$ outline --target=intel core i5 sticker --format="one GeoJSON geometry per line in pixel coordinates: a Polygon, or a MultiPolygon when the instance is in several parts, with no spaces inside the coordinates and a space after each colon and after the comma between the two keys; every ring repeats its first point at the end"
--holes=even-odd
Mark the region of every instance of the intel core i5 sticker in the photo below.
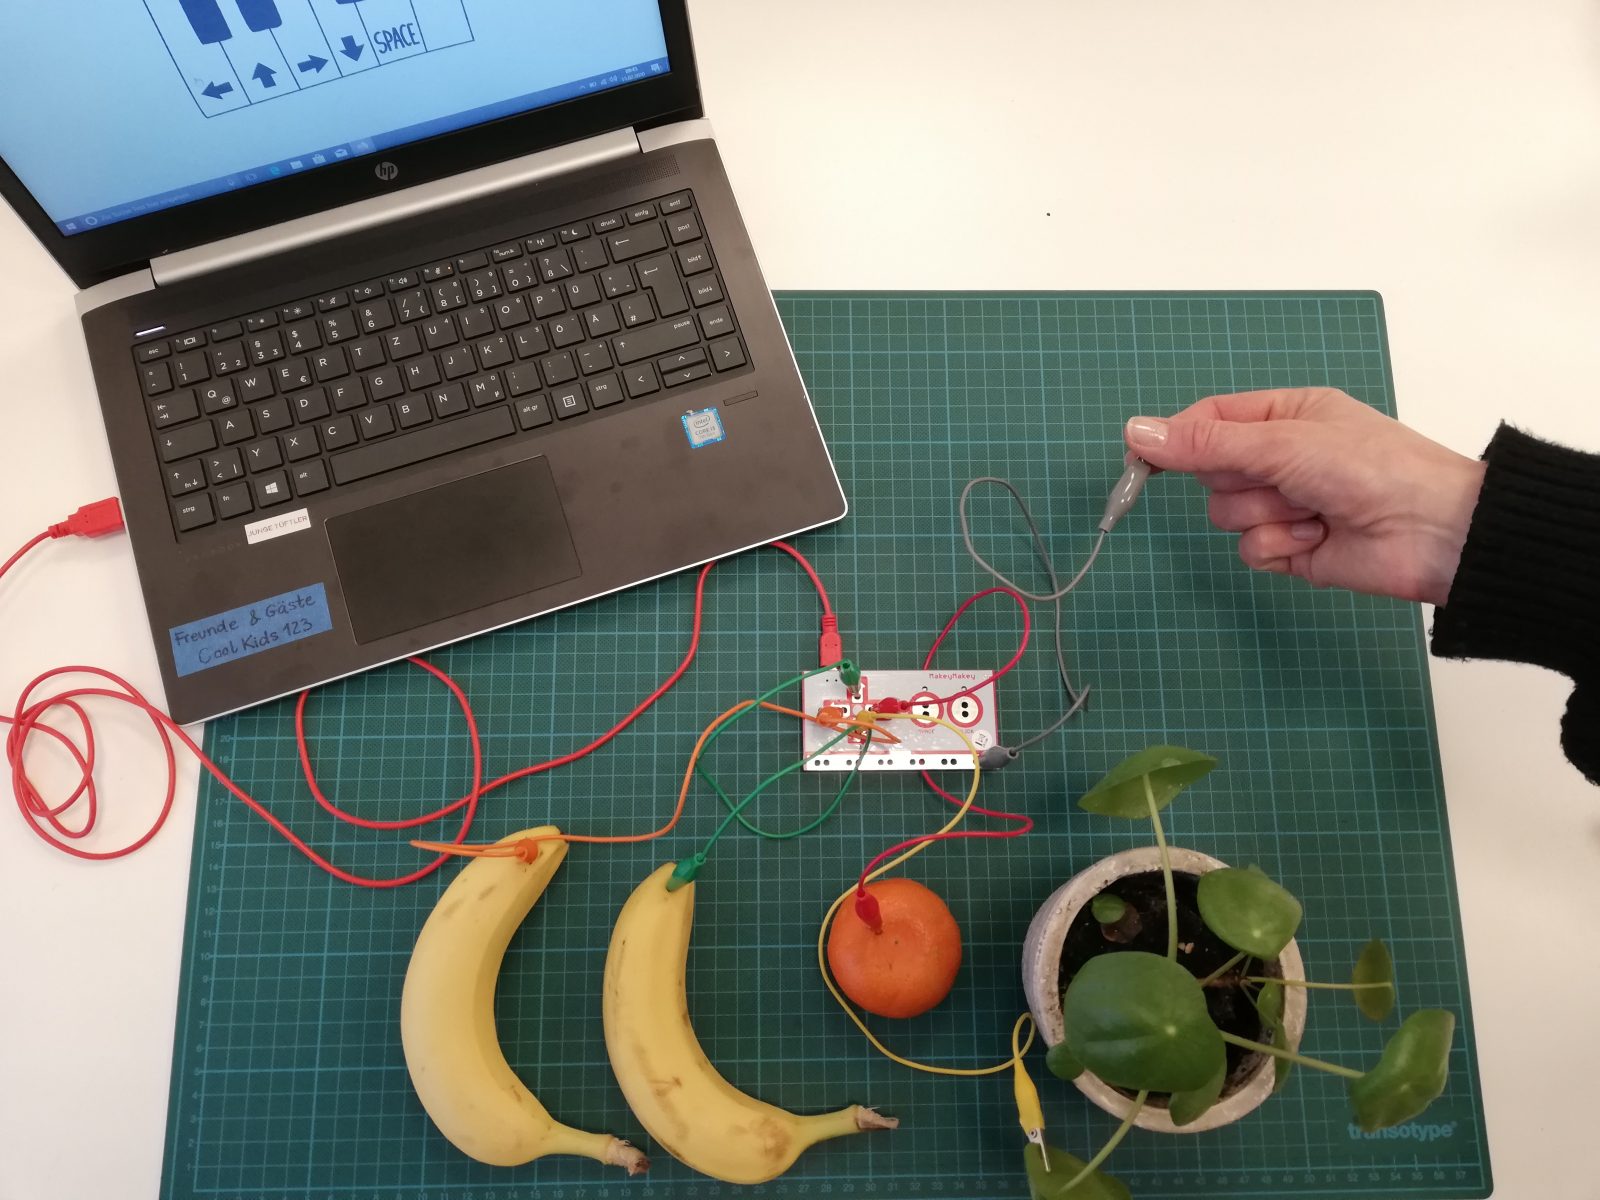
{"type": "Polygon", "coordinates": [[[176,672],[181,677],[332,630],[332,624],[323,584],[318,583],[169,629],[176,672]]]}
{"type": "Polygon", "coordinates": [[[719,415],[716,409],[708,408],[683,414],[682,421],[690,446],[696,449],[723,441],[726,435],[719,415]]]}

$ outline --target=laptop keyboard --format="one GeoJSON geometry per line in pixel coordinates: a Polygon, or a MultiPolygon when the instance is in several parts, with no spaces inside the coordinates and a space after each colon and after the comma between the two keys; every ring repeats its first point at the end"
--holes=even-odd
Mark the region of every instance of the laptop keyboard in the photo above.
{"type": "Polygon", "coordinates": [[[139,342],[133,348],[178,534],[224,524],[460,450],[506,438],[542,436],[570,421],[587,421],[693,387],[748,363],[747,353],[689,191],[679,192],[640,205],[216,324],[208,329],[139,342]]]}

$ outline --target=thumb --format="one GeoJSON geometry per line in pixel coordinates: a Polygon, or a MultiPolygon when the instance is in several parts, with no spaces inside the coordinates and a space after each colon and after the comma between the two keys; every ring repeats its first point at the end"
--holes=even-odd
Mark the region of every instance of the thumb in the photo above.
{"type": "Polygon", "coordinates": [[[1281,465],[1282,447],[1281,429],[1274,428],[1270,422],[1243,422],[1201,418],[1174,420],[1141,416],[1130,419],[1125,429],[1125,440],[1132,451],[1155,468],[1184,472],[1240,472],[1266,480],[1281,465]]]}

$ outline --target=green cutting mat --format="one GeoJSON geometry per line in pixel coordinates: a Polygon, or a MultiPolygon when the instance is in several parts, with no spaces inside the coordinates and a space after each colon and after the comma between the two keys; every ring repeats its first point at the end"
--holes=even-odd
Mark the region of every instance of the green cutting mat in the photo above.
{"type": "MultiPolygon", "coordinates": [[[[1264,1111],[1199,1138],[1134,1133],[1111,1162],[1138,1196],[1484,1197],[1491,1180],[1419,612],[1412,606],[1308,588],[1241,569],[1230,537],[1209,530],[1200,491],[1186,478],[1157,478],[1068,607],[1069,652],[1094,701],[1063,733],[986,782],[980,802],[1034,814],[1040,827],[1028,840],[936,847],[911,870],[946,896],[964,929],[967,956],[955,994],[933,1014],[880,1028],[901,1053],[960,1066],[999,1060],[1020,1005],[1019,946],[1034,907],[1065,877],[1147,831],[1082,815],[1071,802],[1122,755],[1159,740],[1217,753],[1223,766],[1169,811],[1174,843],[1266,868],[1305,900],[1301,943],[1313,976],[1341,978],[1370,934],[1387,936],[1397,955],[1403,1011],[1441,1005],[1461,1016],[1447,1093],[1402,1137],[1367,1139],[1352,1130],[1340,1081],[1303,1070],[1264,1111]]],[[[1347,294],[784,295],[780,308],[853,507],[845,522],[799,541],[830,586],[852,656],[869,668],[914,666],[957,602],[989,582],[961,552],[954,499],[969,476],[1005,474],[1033,500],[1063,567],[1083,554],[1121,460],[1120,425],[1129,414],[1172,411],[1204,394],[1288,384],[1331,384],[1394,411],[1380,298],[1347,294]]],[[[410,1089],[398,1042],[397,1005],[409,949],[446,879],[379,894],[330,881],[210,781],[199,799],[162,1197],[472,1200],[718,1197],[738,1191],[697,1177],[660,1152],[647,1181],[628,1181],[588,1161],[550,1160],[506,1171],[469,1162],[433,1130],[410,1089]]],[[[734,831],[702,874],[689,974],[693,1015],[709,1055],[738,1086],[802,1112],[866,1102],[903,1119],[901,1130],[821,1146],[757,1196],[1012,1197],[1025,1193],[1008,1079],[929,1079],[878,1058],[834,1006],[816,977],[812,942],[825,905],[879,848],[943,821],[948,810],[913,778],[873,776],[821,833],[775,846],[734,831]]],[[[679,687],[606,752],[489,796],[474,833],[486,839],[550,819],[571,831],[647,830],[665,815],[693,737],[714,713],[815,662],[817,601],[792,561],[758,550],[713,571],[701,656],[679,687]]],[[[686,642],[694,578],[687,574],[434,654],[473,698],[492,774],[572,749],[611,724],[678,662],[686,642]]],[[[605,1058],[597,1000],[611,915],[657,862],[693,851],[721,811],[701,789],[677,835],[634,849],[576,848],[508,955],[497,1008],[508,1059],[561,1120],[639,1138],[605,1058]]],[[[318,692],[309,719],[323,784],[365,816],[396,818],[461,794],[470,774],[466,741],[447,693],[404,664],[318,692]]],[[[210,725],[206,745],[235,778],[343,866],[394,874],[420,862],[400,836],[357,831],[322,814],[299,781],[287,701],[210,725]]],[[[1305,1051],[1351,1065],[1374,1062],[1385,1037],[1339,996],[1313,995],[1305,1051]]],[[[715,763],[725,780],[746,785],[796,756],[798,730],[770,716],[722,740],[715,763]]],[[[1002,728],[1019,737],[1040,727],[1063,703],[1039,644],[1000,688],[1002,728]]],[[[1002,604],[975,613],[941,653],[947,665],[989,669],[1015,647],[1017,617],[1002,604]]],[[[1082,1153],[1099,1145],[1115,1123],[1037,1065],[1053,1139],[1082,1153]]],[[[1001,569],[1040,579],[1011,513],[988,496],[975,509],[980,537],[1001,569]]],[[[761,800],[757,819],[790,828],[817,812],[834,780],[805,776],[761,800]]]]}

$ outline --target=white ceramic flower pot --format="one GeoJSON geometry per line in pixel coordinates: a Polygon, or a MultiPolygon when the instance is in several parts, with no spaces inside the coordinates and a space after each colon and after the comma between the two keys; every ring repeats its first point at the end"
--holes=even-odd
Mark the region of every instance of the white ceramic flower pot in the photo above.
{"type": "MultiPolygon", "coordinates": [[[[1116,879],[1161,870],[1158,846],[1133,848],[1100,860],[1071,879],[1045,900],[1030,924],[1023,950],[1023,981],[1030,1009],[1046,1046],[1056,1044],[1065,1038],[1060,981],[1061,956],[1066,935],[1079,911],[1116,879]]],[[[1262,1104],[1272,1093],[1275,1075],[1272,1057],[1255,1053],[1247,1058],[1244,1077],[1231,1080],[1218,1102],[1195,1122],[1182,1127],[1174,1126],[1165,1107],[1147,1103],[1133,1122],[1141,1129],[1171,1133],[1200,1133],[1237,1121],[1262,1104]]],[[[1132,1105],[1131,1099],[1086,1070],[1075,1082],[1077,1087],[1097,1105],[1115,1117],[1125,1118],[1132,1105]]],[[[1307,1000],[1305,988],[1285,988],[1284,1026],[1290,1048],[1298,1051],[1305,1025],[1307,1000]]],[[[1168,847],[1173,871],[1197,876],[1228,865],[1197,851],[1168,847]]],[[[1284,979],[1304,979],[1304,965],[1296,942],[1291,941],[1277,960],[1284,979]]]]}

